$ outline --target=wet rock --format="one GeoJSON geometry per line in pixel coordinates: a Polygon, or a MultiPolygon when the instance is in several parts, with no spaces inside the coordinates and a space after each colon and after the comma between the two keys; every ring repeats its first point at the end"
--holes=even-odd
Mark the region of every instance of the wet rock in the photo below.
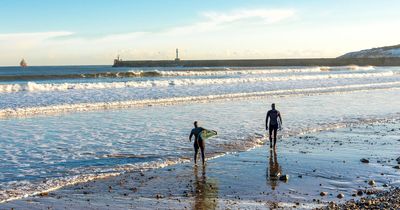
{"type": "Polygon", "coordinates": [[[400,169],[400,166],[398,165],[393,167],[395,169],[400,169]]]}
{"type": "Polygon", "coordinates": [[[364,158],[363,158],[359,160],[363,163],[369,163],[369,160],[368,160],[364,158]]]}
{"type": "Polygon", "coordinates": [[[368,183],[369,185],[374,186],[376,184],[374,180],[369,180],[368,183]]]}
{"type": "Polygon", "coordinates": [[[326,192],[320,192],[320,196],[325,196],[329,194],[326,192]]]}
{"type": "Polygon", "coordinates": [[[400,163],[400,158],[399,156],[396,160],[398,163],[399,165],[400,163]]]}
{"type": "Polygon", "coordinates": [[[358,196],[362,196],[363,195],[363,191],[362,190],[358,190],[357,193],[358,196]]]}
{"type": "Polygon", "coordinates": [[[289,175],[283,175],[279,177],[279,180],[287,182],[289,179],[289,175]]]}
{"type": "Polygon", "coordinates": [[[389,185],[388,184],[384,184],[381,186],[385,187],[389,187],[389,185]]]}
{"type": "Polygon", "coordinates": [[[337,198],[341,199],[344,198],[344,194],[341,193],[337,195],[337,198]]]}
{"type": "Polygon", "coordinates": [[[158,199],[164,198],[164,196],[160,194],[156,194],[155,198],[156,197],[158,199]]]}

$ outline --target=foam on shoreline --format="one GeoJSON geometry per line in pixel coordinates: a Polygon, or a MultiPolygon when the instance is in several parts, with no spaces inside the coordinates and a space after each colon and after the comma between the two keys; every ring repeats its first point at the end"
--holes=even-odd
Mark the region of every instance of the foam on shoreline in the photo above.
{"type": "MultiPolygon", "coordinates": [[[[77,176],[60,179],[48,180],[35,185],[29,186],[32,188],[25,187],[18,189],[0,192],[0,203],[11,201],[41,194],[57,190],[63,187],[92,181],[95,180],[119,176],[127,172],[131,172],[135,171],[139,172],[151,169],[158,169],[173,165],[187,163],[190,159],[184,158],[173,160],[164,160],[166,161],[148,163],[140,165],[125,165],[117,167],[118,172],[95,174],[88,174],[77,176]]],[[[323,131],[332,130],[340,128],[374,124],[387,123],[400,117],[399,113],[395,115],[387,116],[384,118],[378,118],[374,117],[362,119],[357,119],[331,124],[322,124],[312,128],[307,128],[300,132],[290,132],[283,135],[283,136],[288,137],[323,131]]],[[[262,146],[265,139],[260,142],[259,140],[255,141],[252,147],[243,147],[243,151],[250,150],[254,148],[262,146]]],[[[237,151],[227,151],[222,154],[210,154],[209,160],[221,157],[231,152],[239,152],[237,151]]]]}

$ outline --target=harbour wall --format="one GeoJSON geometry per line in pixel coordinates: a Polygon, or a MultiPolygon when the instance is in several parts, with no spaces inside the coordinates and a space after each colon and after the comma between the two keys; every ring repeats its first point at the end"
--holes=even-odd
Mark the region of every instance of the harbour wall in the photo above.
{"type": "Polygon", "coordinates": [[[113,67],[172,67],[176,66],[189,67],[227,67],[231,66],[244,67],[273,66],[345,66],[350,65],[369,66],[367,65],[376,66],[400,66],[400,58],[392,57],[394,58],[318,58],[296,59],[243,59],[221,60],[136,60],[130,61],[114,60],[114,64],[113,67]]]}

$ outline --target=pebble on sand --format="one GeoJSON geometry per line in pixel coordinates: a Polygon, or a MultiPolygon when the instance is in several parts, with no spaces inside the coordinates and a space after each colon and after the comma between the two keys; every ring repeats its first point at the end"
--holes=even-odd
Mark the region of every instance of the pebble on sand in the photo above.
{"type": "Polygon", "coordinates": [[[372,186],[376,184],[374,180],[370,180],[369,179],[368,184],[372,186]]]}
{"type": "Polygon", "coordinates": [[[320,192],[320,196],[325,196],[329,193],[326,192],[320,192]]]}
{"type": "Polygon", "coordinates": [[[344,194],[340,193],[337,195],[337,198],[341,199],[344,198],[344,194]]]}
{"type": "Polygon", "coordinates": [[[363,158],[359,160],[363,163],[369,163],[369,160],[368,160],[364,158],[363,158]]]}
{"type": "Polygon", "coordinates": [[[362,190],[358,190],[357,193],[358,196],[362,196],[363,195],[363,191],[362,190]]]}

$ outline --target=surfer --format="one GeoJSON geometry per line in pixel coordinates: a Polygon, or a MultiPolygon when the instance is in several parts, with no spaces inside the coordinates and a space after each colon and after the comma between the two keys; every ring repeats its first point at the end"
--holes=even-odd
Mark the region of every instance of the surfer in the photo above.
{"type": "Polygon", "coordinates": [[[267,112],[266,121],[266,130],[270,131],[269,132],[270,148],[272,148],[272,134],[273,132],[274,143],[274,147],[276,147],[276,143],[277,135],[278,128],[280,128],[282,124],[282,119],[279,111],[275,109],[275,105],[273,102],[271,106],[272,109],[267,112]],[[269,124],[268,123],[268,118],[269,120],[269,124]],[[278,120],[279,117],[279,122],[278,120]],[[269,126],[268,128],[268,124],[269,126]]]}
{"type": "Polygon", "coordinates": [[[198,127],[198,123],[196,120],[194,123],[194,127],[191,131],[189,138],[190,143],[193,135],[195,137],[194,142],[194,151],[195,149],[194,158],[194,162],[196,166],[197,164],[197,156],[199,148],[200,148],[201,152],[202,162],[203,165],[205,165],[205,156],[204,152],[205,148],[205,143],[204,141],[199,134],[205,129],[201,127],[198,127]]]}

